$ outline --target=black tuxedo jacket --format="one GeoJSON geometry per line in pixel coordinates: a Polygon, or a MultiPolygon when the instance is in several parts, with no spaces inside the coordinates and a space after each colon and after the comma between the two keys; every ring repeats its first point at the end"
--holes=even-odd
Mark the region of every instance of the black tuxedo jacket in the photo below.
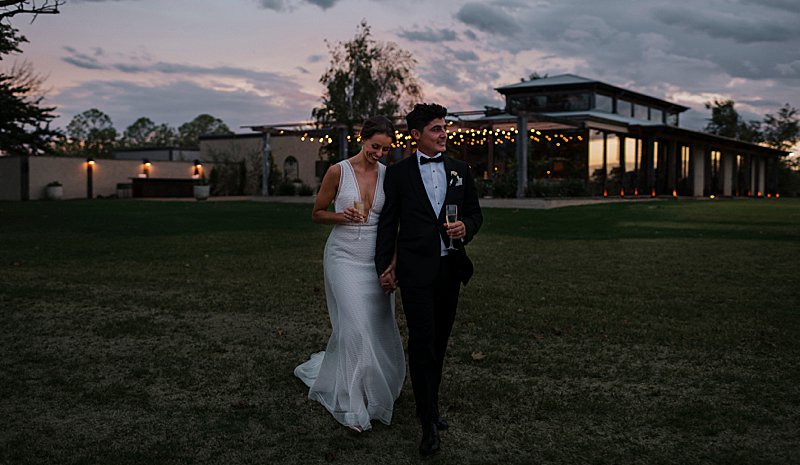
{"type": "MultiPolygon", "coordinates": [[[[400,286],[407,285],[416,287],[430,285],[438,272],[441,250],[440,237],[448,246],[449,242],[445,226],[445,207],[437,215],[429,202],[421,176],[417,155],[414,154],[387,168],[384,183],[385,202],[379,218],[375,258],[376,269],[379,275],[388,267],[397,247],[397,262],[395,274],[400,286]]],[[[467,255],[464,247],[478,231],[482,223],[482,217],[474,182],[467,163],[445,156],[443,161],[447,180],[447,191],[444,204],[457,204],[459,219],[466,225],[466,236],[462,240],[454,240],[454,245],[459,250],[449,252],[456,264],[455,268],[460,280],[466,285],[473,272],[473,265],[467,255]]]]}

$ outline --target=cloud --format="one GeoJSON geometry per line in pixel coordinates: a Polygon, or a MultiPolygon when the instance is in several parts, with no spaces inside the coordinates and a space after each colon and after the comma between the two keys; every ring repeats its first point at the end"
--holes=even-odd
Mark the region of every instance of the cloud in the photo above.
{"type": "MultiPolygon", "coordinates": [[[[59,106],[58,113],[68,118],[89,108],[96,107],[128,125],[142,115],[155,119],[166,119],[169,124],[178,125],[201,113],[209,113],[221,118],[231,125],[261,124],[271,121],[302,121],[309,118],[311,109],[319,104],[319,96],[309,94],[303,90],[296,76],[232,66],[203,66],[183,63],[153,62],[148,59],[109,60],[99,48],[91,55],[67,46],[68,55],[62,60],[78,67],[102,72],[110,76],[109,80],[94,80],[61,91],[48,100],[48,104],[59,106]],[[265,121],[252,121],[257,116],[265,121]]],[[[69,121],[63,120],[56,123],[66,125],[69,121]]],[[[298,72],[303,73],[304,69],[300,67],[298,72]]]]}
{"type": "Polygon", "coordinates": [[[449,55],[458,60],[464,62],[475,62],[480,60],[479,56],[475,52],[468,50],[448,50],[449,55]]]}
{"type": "Polygon", "coordinates": [[[756,15],[752,12],[738,12],[704,11],[696,9],[687,10],[680,7],[662,7],[654,11],[654,17],[666,25],[674,26],[697,33],[704,33],[712,37],[724,39],[731,39],[739,43],[768,42],[779,42],[800,37],[800,30],[794,22],[783,15],[765,14],[756,15]]]}
{"type": "Polygon", "coordinates": [[[510,15],[503,9],[487,4],[474,2],[470,2],[463,5],[456,14],[456,18],[465,24],[476,28],[481,31],[496,34],[509,36],[513,35],[521,29],[515,18],[510,15]]]}
{"type": "Polygon", "coordinates": [[[288,10],[289,6],[286,0],[257,0],[258,4],[263,8],[279,12],[288,10]]]}
{"type": "Polygon", "coordinates": [[[431,42],[435,43],[456,40],[457,36],[456,32],[451,29],[434,29],[429,27],[422,30],[403,30],[398,33],[399,36],[411,41],[426,42],[431,42]]]}
{"type": "Polygon", "coordinates": [[[71,47],[64,47],[71,55],[62,58],[63,61],[84,69],[97,70],[117,71],[121,73],[135,75],[159,74],[189,77],[212,77],[244,80],[256,86],[267,86],[292,87],[296,85],[292,77],[278,73],[231,66],[221,66],[211,67],[180,63],[158,62],[153,62],[148,59],[137,58],[127,62],[103,62],[97,58],[104,58],[103,49],[96,49],[94,56],[82,53],[71,47]]]}
{"type": "Polygon", "coordinates": [[[124,81],[89,81],[62,91],[48,99],[49,104],[56,104],[61,117],[55,122],[64,127],[73,116],[93,107],[97,108],[109,115],[119,131],[123,130],[141,116],[145,116],[176,127],[202,113],[208,113],[225,121],[232,129],[237,130],[240,126],[262,124],[278,121],[303,121],[309,119],[310,107],[319,103],[309,96],[298,102],[266,97],[251,91],[218,91],[184,80],[157,86],[150,86],[124,81]],[[264,115],[262,120],[252,115],[264,115]],[[309,108],[299,112],[297,108],[309,108]]]}
{"type": "Polygon", "coordinates": [[[776,65],[776,69],[781,75],[786,76],[793,76],[800,77],[800,60],[796,60],[789,63],[780,63],[776,65]]]}
{"type": "Polygon", "coordinates": [[[307,3],[315,5],[325,10],[332,7],[336,4],[338,0],[305,0],[307,3]]]}
{"type": "Polygon", "coordinates": [[[64,50],[70,53],[70,55],[62,58],[62,60],[77,67],[92,70],[96,70],[107,69],[106,65],[100,63],[97,57],[102,57],[103,55],[102,49],[95,49],[94,57],[85,53],[81,53],[71,47],[64,47],[64,50]]]}
{"type": "Polygon", "coordinates": [[[796,0],[743,0],[743,3],[757,5],[757,6],[783,10],[790,12],[796,15],[798,12],[798,5],[796,0]]]}
{"type": "Polygon", "coordinates": [[[280,12],[292,11],[297,8],[298,3],[304,3],[314,5],[324,10],[326,10],[333,7],[340,0],[302,0],[302,2],[289,0],[256,0],[257,2],[262,8],[280,12]]]}

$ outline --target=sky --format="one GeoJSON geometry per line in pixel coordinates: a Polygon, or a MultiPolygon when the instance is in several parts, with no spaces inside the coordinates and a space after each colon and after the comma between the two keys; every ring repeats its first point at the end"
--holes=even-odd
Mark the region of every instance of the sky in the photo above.
{"type": "MultiPolygon", "coordinates": [[[[760,120],[786,103],[800,108],[800,8],[796,0],[495,0],[483,1],[423,0],[67,0],[59,15],[41,15],[31,24],[30,17],[16,16],[12,22],[28,39],[21,56],[48,78],[46,104],[58,107],[56,125],[64,128],[73,116],[94,107],[108,114],[119,132],[142,116],[176,127],[205,112],[222,119],[236,132],[249,132],[241,126],[307,122],[325,90],[318,80],[330,63],[329,45],[354,38],[359,22],[366,20],[376,41],[396,43],[415,57],[425,100],[438,102],[455,111],[483,109],[483,105],[504,106],[495,88],[514,83],[534,72],[551,76],[570,73],[647,94],[692,108],[682,115],[681,126],[702,130],[710,114],[703,104],[714,99],[733,99],[745,120],[760,120]]],[[[10,66],[14,57],[4,60],[0,66],[10,66]]]]}

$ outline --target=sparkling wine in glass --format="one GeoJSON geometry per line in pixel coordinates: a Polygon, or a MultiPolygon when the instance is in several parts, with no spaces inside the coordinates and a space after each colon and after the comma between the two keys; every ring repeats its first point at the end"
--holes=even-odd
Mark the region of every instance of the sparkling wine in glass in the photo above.
{"type": "MultiPolygon", "coordinates": [[[[353,208],[358,211],[359,215],[365,216],[366,214],[366,205],[364,201],[362,200],[355,200],[353,204],[353,208]]],[[[358,229],[358,238],[360,241],[361,237],[361,225],[359,222],[358,229]]]]}
{"type": "MultiPolygon", "coordinates": [[[[457,209],[457,205],[453,204],[447,204],[445,207],[446,221],[448,225],[452,224],[458,221],[457,209]]],[[[452,237],[449,237],[449,247],[445,250],[457,250],[454,246],[452,237]]]]}

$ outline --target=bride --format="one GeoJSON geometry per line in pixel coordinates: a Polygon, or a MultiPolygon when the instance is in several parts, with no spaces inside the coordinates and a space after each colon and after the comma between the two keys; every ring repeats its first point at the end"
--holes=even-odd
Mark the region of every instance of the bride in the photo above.
{"type": "Polygon", "coordinates": [[[362,149],[357,155],[333,165],[324,176],[311,216],[315,223],[334,224],[325,247],[323,263],[326,297],[332,332],[325,351],[313,354],[310,359],[296,368],[294,372],[309,388],[308,398],[318,401],[342,424],[360,432],[370,429],[372,419],[390,425],[395,400],[399,395],[405,376],[405,360],[400,336],[395,317],[394,299],[390,288],[382,289],[375,273],[374,253],[378,220],[384,202],[383,183],[386,168],[378,161],[390,151],[395,132],[392,124],[386,117],[371,117],[364,123],[361,133],[362,149]],[[327,210],[332,201],[336,211],[327,210]]]}

